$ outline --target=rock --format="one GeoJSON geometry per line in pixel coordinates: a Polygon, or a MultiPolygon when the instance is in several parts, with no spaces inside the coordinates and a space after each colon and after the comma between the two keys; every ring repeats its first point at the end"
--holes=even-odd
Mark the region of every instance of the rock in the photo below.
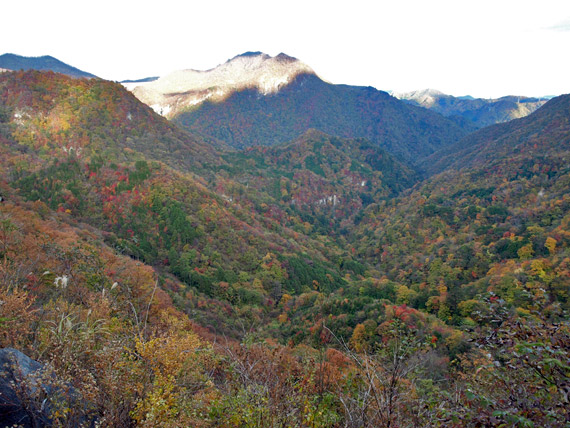
{"type": "Polygon", "coordinates": [[[45,372],[43,365],[32,359],[16,349],[6,348],[0,350],[0,427],[11,427],[15,425],[19,427],[28,428],[42,427],[49,424],[48,412],[45,404],[51,388],[37,388],[42,383],[41,379],[45,372]],[[40,401],[42,395],[46,396],[40,401]]]}
{"type": "Polygon", "coordinates": [[[53,425],[51,418],[52,413],[58,411],[60,415],[65,414],[63,422],[67,426],[93,428],[96,424],[96,418],[94,414],[94,406],[83,398],[80,392],[67,382],[60,380],[49,367],[30,358],[18,350],[11,348],[0,349],[0,428],[17,426],[19,428],[39,428],[53,425]]]}

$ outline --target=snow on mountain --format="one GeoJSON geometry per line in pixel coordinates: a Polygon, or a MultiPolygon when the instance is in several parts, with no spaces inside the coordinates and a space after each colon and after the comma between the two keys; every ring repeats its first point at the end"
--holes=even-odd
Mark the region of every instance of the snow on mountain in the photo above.
{"type": "Polygon", "coordinates": [[[220,101],[227,97],[230,93],[248,88],[258,90],[260,94],[266,95],[277,92],[281,88],[291,82],[293,78],[302,73],[316,74],[311,68],[302,62],[282,53],[274,57],[260,52],[248,52],[233,58],[211,70],[199,71],[190,69],[177,71],[151,82],[140,82],[124,83],[125,87],[133,92],[136,97],[153,108],[157,112],[169,118],[193,105],[196,105],[208,99],[215,101],[220,101]]]}

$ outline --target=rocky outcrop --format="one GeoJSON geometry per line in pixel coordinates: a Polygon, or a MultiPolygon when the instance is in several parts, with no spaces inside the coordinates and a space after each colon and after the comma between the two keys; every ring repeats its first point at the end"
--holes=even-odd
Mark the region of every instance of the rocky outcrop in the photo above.
{"type": "Polygon", "coordinates": [[[48,410],[46,405],[52,388],[47,387],[42,379],[45,374],[44,366],[16,349],[5,348],[0,350],[0,427],[10,427],[15,426],[27,428],[41,427],[49,424],[48,410]]]}
{"type": "Polygon", "coordinates": [[[54,425],[52,418],[55,412],[63,416],[66,426],[88,427],[94,425],[94,419],[89,413],[90,405],[82,399],[80,393],[70,385],[58,379],[50,368],[30,358],[18,350],[11,348],[0,349],[0,427],[36,428],[54,425]]]}

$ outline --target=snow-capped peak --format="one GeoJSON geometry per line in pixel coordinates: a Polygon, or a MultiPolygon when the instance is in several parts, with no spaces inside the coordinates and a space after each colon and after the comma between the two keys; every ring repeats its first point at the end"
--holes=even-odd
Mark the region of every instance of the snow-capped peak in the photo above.
{"type": "Polygon", "coordinates": [[[298,75],[304,73],[316,74],[311,68],[302,62],[282,53],[274,57],[268,55],[261,52],[247,52],[231,59],[213,69],[205,71],[199,71],[190,69],[177,71],[152,82],[147,82],[136,85],[131,84],[127,87],[142,101],[151,106],[158,112],[168,117],[172,116],[189,106],[198,104],[207,99],[216,100],[222,100],[233,92],[248,88],[257,89],[261,94],[266,95],[277,92],[281,88],[289,83],[298,75]]]}

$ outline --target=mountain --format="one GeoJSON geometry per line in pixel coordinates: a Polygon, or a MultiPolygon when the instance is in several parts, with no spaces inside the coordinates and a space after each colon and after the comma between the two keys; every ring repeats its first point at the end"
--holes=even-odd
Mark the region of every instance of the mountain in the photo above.
{"type": "Polygon", "coordinates": [[[346,138],[365,138],[394,154],[411,162],[461,138],[468,132],[452,121],[432,112],[406,104],[375,88],[331,84],[321,80],[307,65],[282,53],[274,58],[256,52],[240,55],[209,71],[201,72],[190,70],[177,72],[153,82],[134,87],[133,93],[143,101],[188,130],[223,141],[234,147],[269,146],[294,140],[311,128],[330,134],[346,138]]]}
{"type": "Polygon", "coordinates": [[[432,89],[427,89],[404,93],[392,93],[392,95],[411,104],[427,108],[441,114],[446,117],[453,118],[458,121],[462,120],[478,129],[491,125],[508,121],[526,116],[541,107],[549,99],[545,98],[534,98],[519,96],[507,96],[496,99],[488,99],[474,98],[469,96],[463,97],[454,97],[432,89]]]}
{"type": "Polygon", "coordinates": [[[64,74],[76,78],[95,78],[95,75],[83,71],[64,63],[57,59],[51,56],[31,57],[26,57],[8,53],[0,55],[0,68],[16,71],[23,70],[28,70],[51,71],[64,74]]]}
{"type": "Polygon", "coordinates": [[[8,199],[38,202],[47,210],[69,215],[70,221],[83,223],[100,231],[108,244],[120,252],[154,266],[165,274],[173,276],[211,297],[218,296],[219,281],[232,285],[227,291],[242,302],[257,302],[279,298],[283,292],[297,293],[307,286],[287,270],[300,269],[320,280],[323,287],[338,288],[343,282],[324,242],[294,231],[282,219],[279,212],[271,213],[255,209],[255,200],[229,201],[208,185],[217,180],[216,174],[226,162],[217,150],[200,138],[181,130],[138,100],[119,84],[96,79],[73,79],[63,75],[30,70],[0,75],[0,174],[2,195],[8,199]],[[269,274],[259,266],[268,254],[267,262],[274,267],[269,274]]]}
{"type": "Polygon", "coordinates": [[[562,95],[547,102],[539,109],[527,117],[488,127],[471,134],[456,143],[426,159],[424,163],[425,169],[431,173],[441,172],[446,169],[459,169],[484,165],[488,166],[521,160],[527,158],[547,158],[554,159],[565,155],[568,150],[570,127],[568,117],[570,109],[570,95],[562,95]]]}
{"type": "Polygon", "coordinates": [[[273,58],[260,52],[247,52],[233,58],[213,69],[207,71],[183,70],[175,72],[143,85],[129,83],[128,88],[133,90],[134,94],[142,101],[166,117],[171,118],[192,106],[202,103],[206,100],[221,101],[231,93],[246,89],[254,89],[265,95],[276,92],[282,87],[286,85],[297,75],[301,73],[315,74],[309,67],[298,60],[282,53],[273,58]]]}

